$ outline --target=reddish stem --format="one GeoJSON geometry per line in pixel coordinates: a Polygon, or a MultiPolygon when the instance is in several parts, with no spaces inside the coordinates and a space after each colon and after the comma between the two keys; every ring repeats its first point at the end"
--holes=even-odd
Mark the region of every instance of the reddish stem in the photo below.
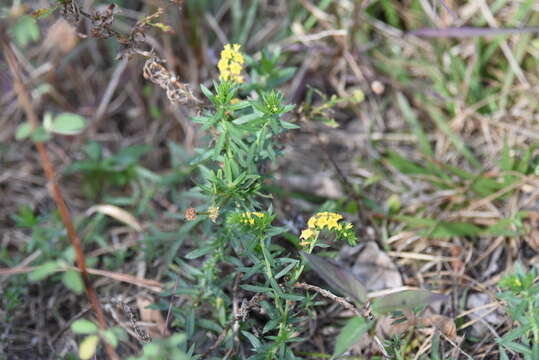
{"type": "MultiPolygon", "coordinates": [[[[89,276],[86,266],[85,257],[81,245],[80,240],[75,230],[72,218],[66,205],[59,186],[57,182],[54,167],[48,156],[45,143],[41,142],[35,142],[40,157],[40,161],[48,181],[48,188],[59,210],[62,221],[67,231],[68,237],[76,253],[76,262],[80,271],[90,303],[97,317],[100,329],[105,331],[106,327],[105,317],[99,300],[90,282],[89,276]]],[[[14,87],[20,103],[33,130],[39,127],[39,122],[35,112],[32,106],[28,91],[21,78],[21,72],[15,55],[6,36],[5,29],[0,29],[0,41],[2,45],[3,52],[14,78],[14,87]]],[[[111,360],[119,360],[118,356],[110,344],[105,341],[106,352],[111,360]]]]}

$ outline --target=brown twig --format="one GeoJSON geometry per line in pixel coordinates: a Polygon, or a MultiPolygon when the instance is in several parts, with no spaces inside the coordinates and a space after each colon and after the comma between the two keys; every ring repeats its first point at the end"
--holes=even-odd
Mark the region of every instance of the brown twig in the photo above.
{"type": "MultiPolygon", "coordinates": [[[[344,299],[335,295],[330,292],[326,290],[313,285],[308,284],[299,282],[299,283],[294,284],[294,287],[302,288],[302,289],[314,291],[325,297],[330,299],[346,308],[354,313],[355,315],[366,318],[370,321],[376,320],[375,319],[370,308],[370,302],[367,302],[364,307],[364,312],[363,314],[353,305],[344,299]]],[[[385,359],[389,359],[389,356],[383,344],[376,335],[373,338],[380,351],[385,359]]]]}
{"type": "Polygon", "coordinates": [[[328,298],[341,305],[348,310],[352,312],[356,315],[361,317],[365,316],[359,311],[359,309],[344,299],[335,295],[330,292],[326,290],[313,285],[308,284],[299,282],[299,283],[294,284],[294,287],[302,288],[302,289],[314,291],[327,298],[328,298]]]}
{"type": "MultiPolygon", "coordinates": [[[[105,330],[106,324],[104,314],[100,303],[95,291],[90,282],[86,266],[84,254],[70,214],[63,197],[59,186],[57,182],[54,167],[48,156],[46,145],[42,142],[34,142],[39,154],[40,160],[48,182],[48,188],[59,210],[62,221],[67,231],[68,237],[76,253],[76,261],[87,292],[90,303],[97,317],[100,329],[105,330]]],[[[14,88],[20,103],[33,130],[39,127],[39,122],[32,105],[28,91],[21,78],[21,71],[15,55],[11,47],[4,26],[0,30],[0,43],[14,80],[14,88]]],[[[110,359],[119,359],[111,345],[105,342],[106,351],[110,359]]]]}

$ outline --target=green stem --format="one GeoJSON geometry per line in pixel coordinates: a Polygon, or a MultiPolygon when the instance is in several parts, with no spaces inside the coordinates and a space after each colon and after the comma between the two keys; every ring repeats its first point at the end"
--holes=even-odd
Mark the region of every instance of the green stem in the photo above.
{"type": "Polygon", "coordinates": [[[528,313],[532,327],[533,334],[534,338],[534,342],[535,344],[539,344],[539,327],[536,320],[535,315],[535,310],[533,304],[533,300],[529,294],[527,294],[528,306],[528,313]]]}
{"type": "MultiPolygon", "coordinates": [[[[297,281],[301,275],[305,267],[305,263],[302,259],[302,263],[298,269],[296,269],[289,282],[289,285],[292,285],[297,282],[297,281]]],[[[305,251],[309,254],[311,254],[318,240],[318,238],[319,234],[317,234],[315,238],[311,241],[307,250],[305,251]]]]}

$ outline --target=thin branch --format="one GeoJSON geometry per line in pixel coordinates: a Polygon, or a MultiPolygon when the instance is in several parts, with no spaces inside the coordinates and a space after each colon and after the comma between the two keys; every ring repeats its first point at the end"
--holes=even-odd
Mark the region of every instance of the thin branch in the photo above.
{"type": "MultiPolygon", "coordinates": [[[[66,205],[59,186],[56,180],[56,174],[53,165],[48,156],[45,143],[41,142],[35,142],[40,158],[41,164],[45,173],[48,183],[48,188],[59,210],[62,221],[67,231],[68,237],[76,253],[76,261],[82,277],[90,303],[97,317],[100,329],[105,330],[106,324],[104,314],[100,303],[95,291],[90,282],[86,266],[85,258],[78,235],[76,233],[72,218],[66,205]]],[[[23,108],[27,119],[34,131],[39,126],[39,122],[32,105],[28,91],[21,78],[21,71],[18,62],[9,42],[5,28],[0,28],[0,41],[3,53],[7,61],[14,80],[14,88],[17,94],[19,102],[23,108]]],[[[109,358],[114,360],[119,359],[111,345],[105,342],[105,345],[109,358]]]]}

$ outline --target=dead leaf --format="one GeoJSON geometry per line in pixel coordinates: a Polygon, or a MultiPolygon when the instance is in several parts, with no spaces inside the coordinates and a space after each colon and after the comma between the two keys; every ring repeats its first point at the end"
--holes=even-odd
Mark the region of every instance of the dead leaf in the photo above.
{"type": "Polygon", "coordinates": [[[404,317],[399,319],[395,319],[394,317],[388,315],[388,316],[379,317],[376,326],[376,334],[380,337],[386,339],[396,335],[400,335],[411,329],[417,325],[418,320],[414,313],[408,310],[403,310],[404,317]]]}
{"type": "Polygon", "coordinates": [[[125,210],[113,205],[102,204],[100,205],[96,205],[91,207],[86,211],[86,215],[90,215],[96,212],[99,212],[112,217],[121,222],[129,226],[138,232],[142,231],[142,228],[138,221],[135,218],[135,217],[125,210]]]}
{"type": "Polygon", "coordinates": [[[46,39],[45,44],[50,47],[59,49],[62,54],[66,54],[70,52],[76,45],[78,40],[75,28],[62,18],[60,18],[49,28],[46,39]]]}
{"type": "Polygon", "coordinates": [[[420,319],[421,325],[428,327],[432,327],[441,332],[450,339],[455,340],[456,338],[456,326],[453,320],[446,316],[434,314],[420,319]]]}
{"type": "Polygon", "coordinates": [[[467,307],[469,309],[480,308],[476,311],[469,313],[468,316],[473,320],[480,320],[475,322],[472,326],[472,335],[477,337],[481,337],[485,335],[488,331],[487,326],[481,322],[481,318],[484,322],[485,321],[491,325],[499,325],[503,323],[504,319],[503,315],[498,310],[490,312],[490,309],[485,308],[481,308],[488,304],[492,302],[488,294],[480,293],[475,293],[468,296],[467,307]]]}
{"type": "Polygon", "coordinates": [[[374,291],[391,288],[401,287],[403,284],[401,276],[397,268],[388,255],[379,249],[377,244],[373,242],[369,242],[357,258],[352,270],[352,271],[363,283],[369,291],[374,291]]]}
{"type": "Polygon", "coordinates": [[[155,324],[155,326],[149,327],[148,331],[149,331],[152,338],[160,338],[165,337],[169,335],[166,326],[165,320],[162,315],[160,311],[156,309],[149,309],[148,307],[154,303],[153,298],[147,295],[139,295],[136,299],[137,307],[139,311],[142,322],[151,323],[155,324]]]}

